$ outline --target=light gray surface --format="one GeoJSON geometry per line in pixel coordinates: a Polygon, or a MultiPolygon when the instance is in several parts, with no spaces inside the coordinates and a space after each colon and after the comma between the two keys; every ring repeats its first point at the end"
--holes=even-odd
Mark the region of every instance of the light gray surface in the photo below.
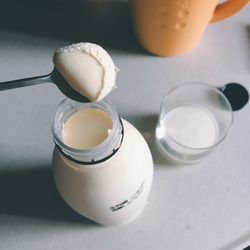
{"type": "Polygon", "coordinates": [[[149,202],[143,214],[134,222],[126,226],[106,228],[95,224],[75,214],[58,196],[51,178],[50,167],[53,144],[50,128],[52,115],[58,103],[64,98],[53,85],[37,86],[0,93],[0,231],[0,250],[25,249],[82,249],[145,250],[158,249],[184,250],[240,249],[250,237],[250,104],[243,110],[236,113],[232,131],[220,147],[200,164],[189,166],[175,167],[163,160],[154,146],[154,129],[161,100],[168,89],[174,86],[192,81],[204,82],[216,85],[234,81],[239,82],[250,88],[250,9],[245,9],[241,14],[221,23],[210,25],[198,47],[184,56],[172,58],[161,58],[152,56],[142,51],[136,43],[133,36],[126,3],[105,1],[105,4],[85,1],[80,2],[58,1],[19,1],[10,0],[0,7],[0,81],[46,73],[52,69],[51,57],[55,48],[68,43],[87,40],[100,43],[107,48],[119,68],[118,87],[109,97],[117,108],[121,116],[128,119],[143,133],[152,150],[155,167],[154,181],[149,202]],[[29,14],[33,8],[35,13],[29,14]]]}

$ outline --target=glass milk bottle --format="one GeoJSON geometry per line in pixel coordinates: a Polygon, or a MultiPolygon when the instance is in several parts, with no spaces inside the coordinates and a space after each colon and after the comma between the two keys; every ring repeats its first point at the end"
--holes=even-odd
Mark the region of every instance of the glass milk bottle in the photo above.
{"type": "Polygon", "coordinates": [[[127,223],[135,219],[143,210],[146,204],[151,186],[153,175],[153,166],[152,157],[148,145],[138,130],[127,121],[120,118],[115,110],[109,102],[103,101],[96,103],[80,103],[67,99],[59,105],[54,118],[52,129],[55,145],[53,156],[53,174],[55,183],[59,192],[66,203],[78,213],[98,223],[105,225],[113,225],[127,223]]]}

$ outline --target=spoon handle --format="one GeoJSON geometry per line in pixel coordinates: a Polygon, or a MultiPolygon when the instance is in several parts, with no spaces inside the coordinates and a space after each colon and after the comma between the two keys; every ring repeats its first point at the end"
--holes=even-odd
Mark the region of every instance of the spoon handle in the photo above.
{"type": "Polygon", "coordinates": [[[39,76],[27,78],[15,80],[3,82],[0,82],[0,91],[10,89],[22,87],[33,85],[34,85],[51,82],[51,74],[49,74],[45,75],[39,76]]]}

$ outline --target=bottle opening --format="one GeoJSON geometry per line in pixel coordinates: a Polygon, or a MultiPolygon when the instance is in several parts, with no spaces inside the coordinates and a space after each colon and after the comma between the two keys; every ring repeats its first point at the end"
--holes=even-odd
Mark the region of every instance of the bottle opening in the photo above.
{"type": "Polygon", "coordinates": [[[108,101],[103,101],[96,103],[81,103],[67,99],[65,99],[58,107],[54,119],[52,129],[54,140],[60,151],[68,158],[79,163],[93,164],[106,159],[113,155],[119,148],[121,144],[123,136],[123,128],[122,123],[116,111],[108,101]]]}
{"type": "Polygon", "coordinates": [[[63,142],[68,146],[72,148],[79,149],[89,149],[93,148],[97,146],[106,140],[111,132],[112,131],[113,123],[111,116],[99,109],[93,108],[86,108],[78,111],[73,114],[65,123],[63,127],[62,134],[63,142]]]}

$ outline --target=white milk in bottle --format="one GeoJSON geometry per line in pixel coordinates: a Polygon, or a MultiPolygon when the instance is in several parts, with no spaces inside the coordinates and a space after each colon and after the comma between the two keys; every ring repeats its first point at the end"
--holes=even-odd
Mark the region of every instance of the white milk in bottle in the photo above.
{"type": "Polygon", "coordinates": [[[53,174],[55,182],[60,194],[69,206],[82,215],[98,223],[105,225],[114,225],[127,223],[135,219],[143,210],[147,202],[152,181],[153,175],[153,165],[151,153],[145,140],[135,127],[125,120],[120,118],[110,103],[106,101],[102,101],[97,103],[79,103],[66,98],[59,106],[55,115],[52,129],[54,138],[56,144],[53,156],[53,174]]]}

